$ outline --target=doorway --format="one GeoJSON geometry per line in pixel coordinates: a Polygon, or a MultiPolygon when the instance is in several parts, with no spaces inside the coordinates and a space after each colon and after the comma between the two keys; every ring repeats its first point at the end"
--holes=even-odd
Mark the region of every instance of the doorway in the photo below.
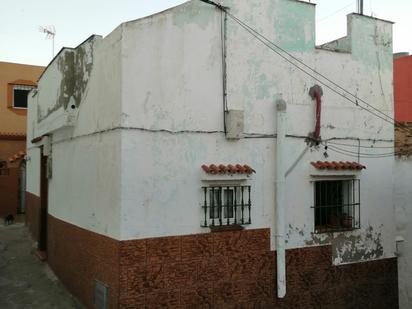
{"type": "Polygon", "coordinates": [[[47,167],[48,157],[44,155],[44,151],[42,146],[41,153],[40,188],[40,198],[41,202],[40,209],[40,222],[39,227],[40,229],[38,247],[39,251],[47,252],[47,227],[48,221],[47,223],[48,211],[48,186],[47,167]]]}

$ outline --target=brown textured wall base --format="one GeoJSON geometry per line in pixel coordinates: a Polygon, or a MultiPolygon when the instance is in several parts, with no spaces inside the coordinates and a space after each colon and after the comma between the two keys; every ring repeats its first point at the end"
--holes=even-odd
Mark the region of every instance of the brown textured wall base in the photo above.
{"type": "Polygon", "coordinates": [[[109,308],[118,308],[119,274],[119,241],[91,232],[48,215],[48,262],[55,273],[72,294],[79,298],[87,307],[93,308],[94,284],[95,280],[105,283],[109,288],[109,308]]]}
{"type": "Polygon", "coordinates": [[[353,264],[336,267],[331,264],[331,246],[324,246],[287,250],[287,297],[281,301],[276,298],[276,255],[269,247],[269,229],[248,230],[128,241],[117,241],[79,228],[49,216],[49,262],[53,269],[70,291],[85,303],[88,307],[92,307],[94,278],[109,285],[110,308],[292,308],[398,308],[397,273],[396,259],[386,259],[370,262],[353,264]]]}
{"type": "Polygon", "coordinates": [[[186,236],[120,242],[120,273],[121,279],[120,305],[125,308],[159,308],[163,307],[172,308],[317,308],[398,308],[397,275],[397,259],[388,259],[364,263],[360,263],[336,267],[332,266],[332,251],[330,246],[325,246],[288,250],[286,254],[287,270],[287,297],[281,301],[276,298],[276,253],[270,250],[269,229],[260,229],[186,236]]]}
{"type": "Polygon", "coordinates": [[[37,196],[29,192],[26,192],[26,223],[30,232],[31,235],[35,241],[39,241],[40,229],[40,215],[41,201],[40,197],[37,196]]]}

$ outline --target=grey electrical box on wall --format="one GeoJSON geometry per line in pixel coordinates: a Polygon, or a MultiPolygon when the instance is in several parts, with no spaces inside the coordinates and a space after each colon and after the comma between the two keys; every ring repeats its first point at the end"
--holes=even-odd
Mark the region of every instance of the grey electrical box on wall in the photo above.
{"type": "Polygon", "coordinates": [[[242,110],[229,110],[225,113],[226,121],[226,138],[231,139],[240,139],[243,137],[244,127],[244,111],[242,110]]]}

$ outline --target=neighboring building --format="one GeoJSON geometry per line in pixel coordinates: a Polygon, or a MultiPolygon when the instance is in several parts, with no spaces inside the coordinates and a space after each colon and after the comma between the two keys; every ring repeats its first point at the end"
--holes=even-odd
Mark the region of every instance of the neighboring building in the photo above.
{"type": "Polygon", "coordinates": [[[399,254],[398,258],[399,276],[399,296],[400,308],[405,309],[412,307],[412,226],[411,222],[412,214],[412,191],[411,187],[412,179],[412,164],[411,160],[412,150],[412,134],[407,131],[412,132],[412,56],[395,55],[394,64],[394,93],[395,119],[399,124],[396,130],[395,135],[397,157],[395,163],[395,171],[394,200],[396,215],[398,238],[398,246],[399,254]]]}
{"type": "Polygon", "coordinates": [[[26,122],[28,95],[29,91],[36,87],[36,82],[38,78],[43,71],[44,67],[13,63],[4,62],[0,62],[0,198],[0,218],[11,214],[24,213],[25,181],[25,163],[24,158],[26,150],[26,122]]]}
{"type": "MultiPolygon", "coordinates": [[[[200,1],[190,1],[182,5],[152,16],[122,24],[106,37],[93,36],[75,48],[63,48],[47,68],[29,104],[28,159],[27,197],[30,229],[38,239],[40,249],[47,252],[48,263],[70,291],[87,305],[102,308],[106,300],[109,307],[186,308],[212,307],[277,308],[397,308],[398,301],[393,190],[394,156],[379,158],[372,156],[374,149],[359,151],[360,147],[393,147],[393,125],[368,113],[338,94],[343,90],[331,84],[327,87],[289,63],[264,46],[230,17],[214,6],[200,1]]],[[[250,1],[221,1],[238,17],[296,57],[388,115],[393,117],[392,23],[356,14],[348,15],[348,36],[317,48],[315,44],[315,6],[310,3],[288,0],[254,0],[250,1]]]]}

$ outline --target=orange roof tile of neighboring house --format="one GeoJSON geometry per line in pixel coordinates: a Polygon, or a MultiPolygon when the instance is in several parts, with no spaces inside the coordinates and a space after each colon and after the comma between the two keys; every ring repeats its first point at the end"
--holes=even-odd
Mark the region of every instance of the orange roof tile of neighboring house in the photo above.
{"type": "Polygon", "coordinates": [[[10,133],[0,132],[0,139],[7,140],[25,140],[26,138],[26,134],[22,133],[10,133]]]}
{"type": "Polygon", "coordinates": [[[19,160],[23,159],[26,154],[26,152],[24,151],[19,151],[19,152],[10,157],[9,160],[10,163],[13,163],[19,160]]]}
{"type": "Polygon", "coordinates": [[[366,169],[366,166],[363,165],[356,162],[351,162],[345,161],[347,162],[339,161],[341,162],[332,161],[334,162],[322,161],[319,161],[315,162],[311,162],[311,165],[318,169],[337,170],[359,170],[366,169]]]}
{"type": "Polygon", "coordinates": [[[247,174],[249,175],[256,172],[254,169],[247,165],[236,164],[234,165],[230,164],[226,165],[222,164],[219,165],[215,164],[212,164],[208,165],[202,165],[201,167],[206,173],[215,175],[216,174],[247,174]]]}

